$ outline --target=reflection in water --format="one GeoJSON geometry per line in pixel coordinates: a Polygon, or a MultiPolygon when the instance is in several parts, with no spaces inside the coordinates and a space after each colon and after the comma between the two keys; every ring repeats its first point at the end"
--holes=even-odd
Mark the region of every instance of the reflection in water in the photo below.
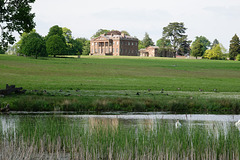
{"type": "Polygon", "coordinates": [[[87,120],[89,120],[89,126],[90,126],[89,128],[91,132],[95,130],[102,129],[106,130],[111,129],[114,131],[116,130],[119,124],[119,119],[115,118],[99,118],[91,117],[87,120]]]}
{"type": "MultiPolygon", "coordinates": [[[[228,131],[228,127],[232,125],[240,119],[240,115],[208,115],[192,114],[194,115],[186,114],[166,114],[158,112],[152,113],[134,113],[119,115],[54,115],[61,118],[61,117],[73,120],[78,123],[87,127],[88,125],[90,130],[97,129],[101,128],[106,130],[109,129],[116,130],[120,123],[125,126],[132,127],[136,126],[149,131],[154,129],[160,121],[164,120],[168,123],[174,125],[179,118],[181,124],[187,126],[192,127],[190,126],[200,125],[211,131],[215,132],[216,135],[218,135],[218,129],[221,128],[226,134],[228,131]]],[[[35,117],[36,119],[42,115],[26,115],[24,116],[18,115],[14,115],[8,116],[4,115],[0,115],[0,132],[3,134],[15,133],[16,129],[20,123],[21,119],[28,117],[35,117]]],[[[54,116],[52,115],[44,115],[42,116],[49,117],[54,116]]],[[[240,132],[240,124],[238,128],[240,132]]]]}
{"type": "Polygon", "coordinates": [[[14,134],[14,138],[15,136],[16,131],[15,133],[16,127],[16,122],[18,118],[17,117],[7,116],[2,116],[0,117],[1,123],[1,128],[0,130],[2,130],[2,134],[8,136],[6,135],[13,134],[14,134]]]}

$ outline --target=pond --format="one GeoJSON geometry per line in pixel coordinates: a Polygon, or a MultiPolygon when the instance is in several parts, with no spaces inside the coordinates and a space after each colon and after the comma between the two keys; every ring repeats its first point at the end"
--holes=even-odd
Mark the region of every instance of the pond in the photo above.
{"type": "Polygon", "coordinates": [[[13,112],[9,115],[0,115],[0,151],[2,148],[2,155],[0,152],[0,159],[18,159],[27,154],[30,159],[136,159],[151,159],[155,157],[157,159],[180,159],[192,158],[199,159],[228,159],[238,159],[240,154],[240,145],[239,128],[235,127],[234,123],[240,119],[240,115],[218,115],[210,114],[206,115],[196,114],[172,114],[160,112],[133,112],[129,113],[117,112],[106,112],[99,114],[79,114],[75,112],[13,112]],[[16,149],[20,150],[13,156],[7,151],[10,149],[16,149]],[[181,128],[176,128],[175,124],[178,119],[181,124],[181,128]]]}
{"type": "Polygon", "coordinates": [[[194,124],[199,125],[205,125],[209,124],[210,125],[214,123],[228,124],[228,123],[232,124],[236,122],[240,119],[240,115],[227,115],[205,114],[171,114],[164,112],[130,112],[126,113],[118,112],[104,112],[96,115],[92,114],[81,114],[74,112],[11,112],[11,115],[0,115],[1,125],[3,131],[10,129],[14,129],[19,126],[15,126],[21,119],[25,119],[26,117],[30,117],[36,119],[34,120],[40,119],[44,117],[52,117],[67,118],[80,124],[89,125],[90,121],[94,119],[95,120],[103,120],[107,121],[116,120],[125,125],[126,126],[130,126],[138,124],[139,125],[145,125],[147,121],[151,121],[155,123],[162,120],[166,120],[170,123],[174,123],[178,120],[185,125],[190,125],[194,124]]]}

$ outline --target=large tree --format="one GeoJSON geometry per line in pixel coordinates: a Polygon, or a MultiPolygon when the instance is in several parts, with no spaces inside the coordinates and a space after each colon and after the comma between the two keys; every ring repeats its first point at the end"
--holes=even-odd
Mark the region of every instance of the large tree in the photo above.
{"type": "Polygon", "coordinates": [[[0,52],[5,51],[7,48],[9,43],[13,44],[15,40],[15,37],[11,34],[15,31],[16,31],[21,34],[21,33],[26,32],[30,32],[35,26],[33,19],[35,16],[35,14],[30,12],[32,8],[30,4],[35,2],[35,0],[0,0],[0,27],[1,31],[0,36],[0,52]]]}
{"type": "Polygon", "coordinates": [[[234,60],[239,53],[240,55],[240,42],[239,37],[235,34],[232,38],[232,40],[230,42],[229,54],[229,58],[232,60],[234,60]]]}
{"type": "Polygon", "coordinates": [[[196,57],[197,60],[197,57],[202,56],[203,56],[203,55],[205,52],[206,51],[204,46],[202,42],[201,44],[201,42],[198,38],[198,40],[194,41],[194,44],[192,44],[191,49],[191,55],[195,57],[196,57]]]}
{"type": "Polygon", "coordinates": [[[33,32],[29,34],[23,38],[21,43],[20,50],[22,54],[29,56],[35,56],[36,60],[38,56],[47,56],[46,51],[46,45],[44,40],[43,37],[42,37],[37,33],[36,33],[33,32]]]}
{"type": "Polygon", "coordinates": [[[48,35],[44,38],[46,39],[46,43],[47,53],[50,55],[54,55],[54,58],[55,56],[60,54],[61,55],[66,53],[67,47],[66,42],[66,38],[65,38],[63,33],[63,29],[57,25],[53,26],[49,29],[48,35]]]}
{"type": "Polygon", "coordinates": [[[165,39],[169,39],[171,43],[171,45],[173,48],[175,52],[174,55],[175,58],[176,56],[176,55],[179,49],[181,44],[185,41],[187,41],[187,35],[185,35],[185,32],[187,28],[184,27],[184,23],[174,22],[172,23],[171,23],[167,26],[163,28],[163,36],[165,39]]]}
{"type": "Polygon", "coordinates": [[[203,55],[207,49],[209,49],[211,45],[211,43],[206,37],[202,36],[199,37],[197,36],[191,46],[191,55],[197,58],[199,56],[203,56],[203,55]]]}
{"type": "Polygon", "coordinates": [[[49,37],[50,38],[52,36],[57,35],[61,38],[64,43],[66,43],[66,40],[64,36],[62,27],[60,27],[57,25],[53,26],[49,29],[49,31],[47,37],[46,35],[46,39],[47,41],[49,37]]]}
{"type": "Polygon", "coordinates": [[[60,36],[56,35],[52,35],[54,36],[50,36],[46,42],[46,49],[48,54],[50,55],[54,55],[55,58],[56,56],[57,55],[61,55],[65,53],[65,49],[66,49],[65,45],[66,45],[60,36]]]}
{"type": "Polygon", "coordinates": [[[100,29],[91,37],[94,38],[98,37],[102,34],[105,34],[109,32],[110,32],[110,30],[104,29],[100,29]]]}
{"type": "Polygon", "coordinates": [[[148,33],[145,33],[145,35],[142,41],[142,46],[143,44],[144,48],[154,45],[154,43],[151,38],[150,38],[148,33]]]}

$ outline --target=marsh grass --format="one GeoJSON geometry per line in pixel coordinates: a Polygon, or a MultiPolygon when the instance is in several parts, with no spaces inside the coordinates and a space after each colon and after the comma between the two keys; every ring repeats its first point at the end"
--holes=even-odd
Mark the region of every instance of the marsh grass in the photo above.
{"type": "MultiPolygon", "coordinates": [[[[201,97],[197,98],[190,99],[189,96],[168,96],[164,95],[150,96],[140,96],[136,97],[130,96],[121,97],[101,96],[82,96],[78,97],[74,96],[70,97],[60,96],[50,96],[27,95],[23,95],[18,98],[14,98],[14,100],[8,101],[10,105],[12,111],[86,111],[93,111],[97,112],[112,111],[146,112],[149,111],[169,111],[179,113],[228,113],[232,114],[233,113],[238,114],[240,111],[240,99],[224,99],[212,98],[206,99],[201,97]]],[[[2,101],[2,103],[0,98],[0,105],[5,106],[7,101],[2,101]]]]}
{"type": "Polygon", "coordinates": [[[15,135],[11,132],[5,133],[1,133],[0,141],[1,159],[10,159],[13,157],[20,160],[22,156],[26,159],[43,159],[43,157],[51,159],[111,159],[200,159],[214,159],[218,160],[239,159],[240,147],[240,142],[239,131],[231,123],[227,128],[227,132],[220,126],[210,129],[203,125],[184,125],[180,128],[175,128],[174,124],[164,120],[160,120],[155,124],[153,123],[148,125],[127,127],[120,123],[114,120],[91,120],[93,123],[86,124],[82,124],[75,120],[61,117],[27,117],[20,120],[15,135]]]}

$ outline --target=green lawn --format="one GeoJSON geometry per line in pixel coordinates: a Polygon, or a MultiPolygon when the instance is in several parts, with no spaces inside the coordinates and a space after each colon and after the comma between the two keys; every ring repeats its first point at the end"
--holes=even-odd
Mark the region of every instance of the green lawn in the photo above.
{"type": "Polygon", "coordinates": [[[123,57],[95,57],[83,56],[79,59],[75,58],[45,58],[35,59],[23,57],[0,55],[0,88],[5,88],[6,84],[22,87],[27,90],[26,94],[20,96],[13,94],[9,96],[0,97],[0,108],[10,104],[11,110],[42,111],[61,110],[70,111],[168,111],[192,113],[206,113],[210,112],[225,113],[240,113],[240,62],[230,61],[199,60],[181,59],[159,58],[123,57]],[[204,91],[199,93],[199,88],[204,91]],[[212,91],[217,88],[217,92],[212,91]],[[151,89],[150,93],[147,89],[151,89]],[[160,91],[164,89],[163,93],[160,91]]]}
{"type": "Polygon", "coordinates": [[[70,88],[88,90],[144,90],[151,89],[157,91],[163,89],[167,91],[177,91],[177,88],[181,88],[181,91],[198,91],[200,87],[203,91],[211,92],[215,87],[218,91],[225,92],[240,92],[240,62],[230,61],[201,60],[158,58],[123,57],[81,57],[80,59],[72,58],[49,58],[35,59],[23,57],[0,55],[0,88],[5,88],[5,84],[14,84],[18,87],[22,87],[29,90],[34,89],[45,89],[49,90],[70,89],[70,88]]]}

